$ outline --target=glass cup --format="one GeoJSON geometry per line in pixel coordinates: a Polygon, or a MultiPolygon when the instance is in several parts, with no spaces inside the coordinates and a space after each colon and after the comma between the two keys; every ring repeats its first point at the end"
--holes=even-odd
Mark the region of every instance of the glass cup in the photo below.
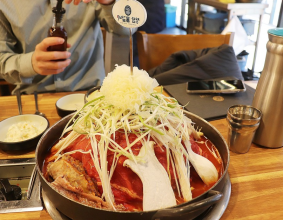
{"type": "Polygon", "coordinates": [[[229,108],[227,114],[227,120],[229,129],[228,130],[228,144],[229,148],[232,152],[239,153],[246,153],[249,151],[255,132],[259,125],[262,114],[260,110],[248,105],[234,105],[229,108]]]}

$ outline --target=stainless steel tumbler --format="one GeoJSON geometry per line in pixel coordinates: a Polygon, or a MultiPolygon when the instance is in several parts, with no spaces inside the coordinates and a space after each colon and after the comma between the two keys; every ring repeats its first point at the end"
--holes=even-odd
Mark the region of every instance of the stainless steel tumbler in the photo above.
{"type": "Polygon", "coordinates": [[[277,28],[268,30],[268,34],[269,40],[267,44],[267,53],[266,55],[265,64],[258,83],[252,105],[253,106],[261,110],[262,114],[262,118],[261,123],[259,127],[256,132],[253,142],[259,145],[269,148],[277,148],[283,146],[283,78],[283,28],[277,28]]]}
{"type": "Polygon", "coordinates": [[[228,144],[229,148],[232,152],[239,153],[246,153],[249,151],[255,132],[258,127],[260,123],[261,115],[261,111],[251,106],[245,105],[236,105],[232,106],[228,109],[227,116],[227,120],[229,128],[228,131],[228,144]]]}

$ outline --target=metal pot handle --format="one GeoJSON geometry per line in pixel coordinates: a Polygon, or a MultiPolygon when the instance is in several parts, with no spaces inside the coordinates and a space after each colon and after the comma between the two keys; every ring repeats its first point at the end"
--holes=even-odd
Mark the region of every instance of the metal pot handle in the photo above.
{"type": "Polygon", "coordinates": [[[160,210],[156,212],[152,218],[152,220],[158,220],[166,217],[166,218],[170,217],[176,219],[176,218],[184,215],[189,213],[193,211],[196,211],[200,209],[204,209],[209,207],[218,201],[222,198],[223,194],[217,191],[211,190],[207,193],[207,195],[208,197],[204,199],[190,204],[175,208],[169,208],[160,210]]]}

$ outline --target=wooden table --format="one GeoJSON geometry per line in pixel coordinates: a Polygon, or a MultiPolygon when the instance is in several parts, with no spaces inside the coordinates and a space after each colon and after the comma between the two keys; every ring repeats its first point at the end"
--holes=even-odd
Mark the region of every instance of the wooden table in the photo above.
{"type": "MultiPolygon", "coordinates": [[[[225,220],[230,219],[279,219],[283,219],[283,211],[282,207],[283,201],[283,148],[275,149],[267,149],[258,147],[253,144],[249,152],[245,154],[236,154],[231,151],[230,165],[228,170],[232,186],[231,198],[227,208],[221,219],[225,220]]],[[[69,93],[52,93],[48,94],[38,94],[39,110],[46,114],[51,126],[60,119],[55,108],[55,102],[61,97],[69,93]]],[[[51,218],[47,212],[43,210],[44,211],[6,214],[0,214],[0,220],[13,220],[17,219],[26,220],[50,220],[51,218]]],[[[0,121],[11,116],[18,115],[17,101],[15,96],[9,96],[7,97],[0,97],[0,121]]],[[[32,95],[22,95],[23,114],[34,113],[35,109],[34,99],[32,95]]],[[[225,139],[227,138],[227,124],[225,119],[218,120],[209,122],[218,129],[225,139]]],[[[0,159],[25,158],[30,158],[34,157],[34,152],[30,152],[23,155],[13,155],[0,151],[0,159]]]]}

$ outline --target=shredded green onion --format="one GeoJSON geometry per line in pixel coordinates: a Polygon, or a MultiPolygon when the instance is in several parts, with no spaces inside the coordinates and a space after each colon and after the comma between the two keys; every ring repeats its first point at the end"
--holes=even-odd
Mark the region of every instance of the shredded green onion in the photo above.
{"type": "MultiPolygon", "coordinates": [[[[80,110],[76,112],[65,128],[63,134],[73,129],[71,135],[67,136],[65,143],[60,145],[60,149],[57,153],[57,156],[73,141],[81,134],[85,134],[91,141],[92,152],[90,152],[93,163],[97,171],[102,183],[103,193],[102,197],[114,208],[114,197],[111,188],[110,181],[118,161],[119,157],[123,155],[132,160],[136,163],[142,160],[139,156],[135,156],[130,148],[139,142],[145,143],[146,139],[152,138],[157,144],[166,148],[167,168],[167,172],[170,178],[169,165],[175,161],[177,154],[179,158],[188,158],[188,153],[181,141],[185,138],[188,139],[194,129],[190,119],[185,119],[183,107],[173,98],[164,96],[161,92],[155,92],[150,95],[148,100],[142,105],[135,107],[135,110],[122,110],[114,106],[109,104],[105,101],[105,97],[100,95],[98,90],[95,95],[94,99],[85,104],[80,110]],[[123,148],[115,142],[115,132],[124,132],[126,139],[127,147],[123,148]],[[114,152],[115,155],[109,171],[107,169],[107,150],[114,152]],[[137,138],[131,144],[128,139],[128,133],[136,134],[137,138]]],[[[177,176],[181,173],[177,170],[178,166],[173,165],[174,176],[177,182],[177,176]]],[[[179,188],[180,184],[177,183],[178,193],[182,192],[179,188]]]]}

